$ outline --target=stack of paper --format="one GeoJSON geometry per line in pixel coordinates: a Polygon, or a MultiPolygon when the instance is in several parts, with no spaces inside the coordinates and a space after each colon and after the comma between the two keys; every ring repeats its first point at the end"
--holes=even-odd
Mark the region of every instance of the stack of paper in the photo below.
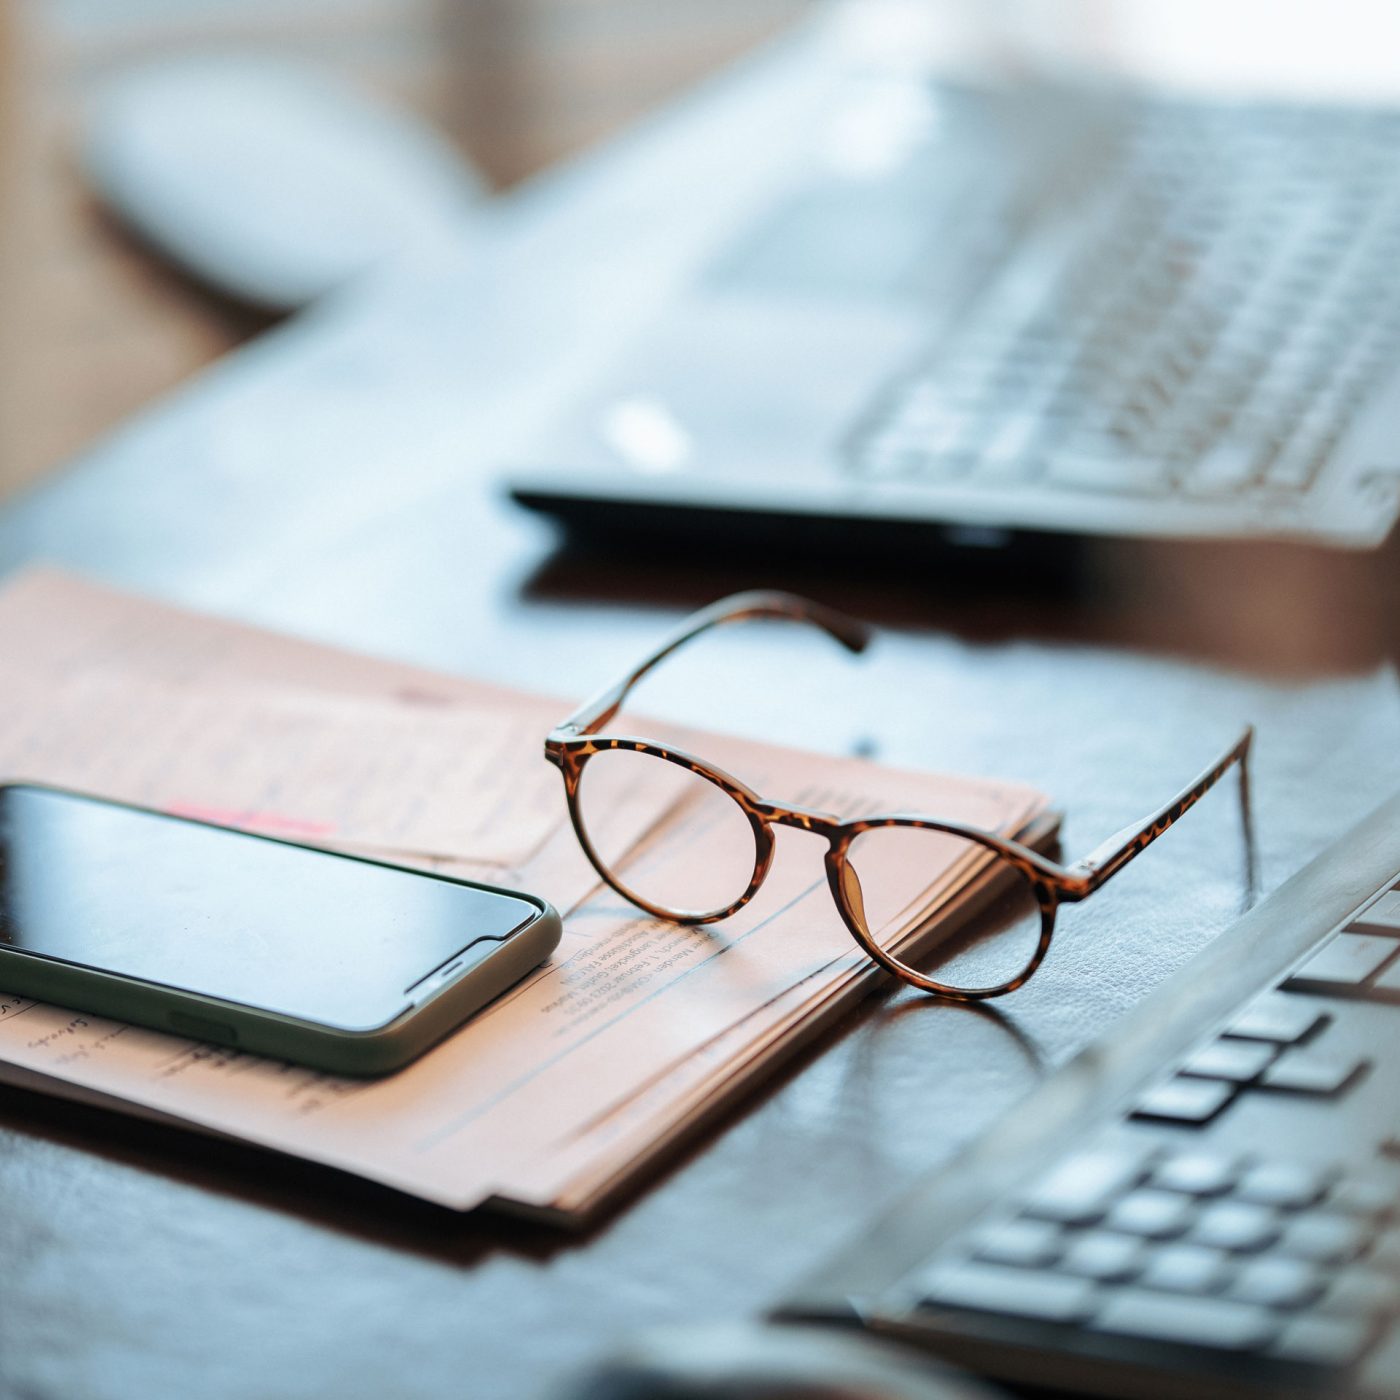
{"type": "MultiPolygon", "coordinates": [[[[129,598],[51,572],[29,573],[0,593],[0,776],[44,781],[319,844],[399,859],[542,894],[565,914],[564,939],[551,961],[406,1070],[379,1081],[342,1078],[0,994],[0,1078],[216,1131],[341,1168],[457,1209],[492,1202],[578,1217],[596,1208],[677,1137],[764,1071],[879,977],[842,925],[825,884],[818,843],[780,831],[776,865],[756,900],[728,921],[695,929],[652,920],[599,884],[572,836],[558,773],[542,759],[542,738],[568,704],[345,654],[129,598]]],[[[689,742],[765,795],[840,813],[920,810],[1014,834],[1044,815],[1044,797],[1020,786],[914,774],[714,735],[689,742]]],[[[967,894],[975,872],[951,868],[940,879],[949,908],[967,894]]]]}

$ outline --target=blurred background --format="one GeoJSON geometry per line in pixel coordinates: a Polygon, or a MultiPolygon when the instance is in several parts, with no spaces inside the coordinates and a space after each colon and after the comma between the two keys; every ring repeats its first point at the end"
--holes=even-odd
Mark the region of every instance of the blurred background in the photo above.
{"type": "Polygon", "coordinates": [[[0,0],[0,192],[4,226],[0,236],[0,497],[8,496],[70,457],[127,415],[270,323],[270,316],[217,298],[148,253],[104,211],[83,180],[75,150],[92,97],[118,72],[151,60],[208,52],[252,52],[313,63],[432,120],[496,190],[507,188],[622,128],[673,94],[773,34],[803,11],[806,0],[416,0],[0,0]]]}

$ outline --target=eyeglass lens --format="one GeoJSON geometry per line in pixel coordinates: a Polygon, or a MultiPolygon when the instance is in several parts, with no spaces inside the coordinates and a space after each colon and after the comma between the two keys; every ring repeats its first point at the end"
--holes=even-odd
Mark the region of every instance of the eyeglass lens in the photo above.
{"type": "Polygon", "coordinates": [[[681,765],[650,754],[620,748],[606,749],[590,756],[581,769],[576,809],[591,848],[619,886],[645,903],[682,917],[704,916],[726,910],[744,895],[753,876],[757,857],[754,833],[744,809],[721,787],[681,765]]]}
{"type": "Polygon", "coordinates": [[[875,944],[901,966],[957,991],[975,991],[999,988],[1020,978],[1035,961],[1041,935],[1041,909],[1030,882],[1019,869],[982,844],[945,832],[910,826],[876,826],[854,836],[848,848],[843,889],[847,905],[875,944]],[[928,917],[953,879],[979,873],[973,897],[978,911],[949,934],[938,936],[937,923],[928,917]]]}

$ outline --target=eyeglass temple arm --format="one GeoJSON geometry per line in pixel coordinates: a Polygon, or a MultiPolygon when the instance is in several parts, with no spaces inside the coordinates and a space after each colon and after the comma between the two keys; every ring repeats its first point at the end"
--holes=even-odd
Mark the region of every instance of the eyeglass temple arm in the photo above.
{"type": "Polygon", "coordinates": [[[1193,783],[1141,825],[1136,824],[1125,828],[1103,842],[1087,856],[1068,868],[1069,875],[1086,881],[1089,892],[1098,888],[1156,840],[1205,795],[1233,765],[1240,764],[1246,828],[1249,824],[1248,791],[1248,758],[1254,733],[1250,725],[1232,748],[1193,783]]]}
{"type": "Polygon", "coordinates": [[[870,641],[871,630],[860,622],[810,600],[785,592],[749,591],[723,598],[690,616],[622,681],[608,688],[573,712],[557,729],[574,734],[594,734],[612,719],[633,687],[656,666],[695,637],[715,627],[733,622],[762,618],[785,619],[813,624],[853,653],[861,653],[870,641]]]}

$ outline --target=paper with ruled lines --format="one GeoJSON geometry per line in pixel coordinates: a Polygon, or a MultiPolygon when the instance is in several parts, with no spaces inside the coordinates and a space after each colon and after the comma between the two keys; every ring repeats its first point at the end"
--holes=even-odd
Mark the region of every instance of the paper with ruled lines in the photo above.
{"type": "MultiPolygon", "coordinates": [[[[0,591],[0,775],[42,780],[325,845],[373,852],[538,892],[565,913],[564,941],[548,963],[408,1068],[381,1080],[353,1080],[0,994],[0,1078],[192,1125],[340,1168],[457,1209],[492,1201],[579,1215],[603,1201],[670,1140],[790,1047],[817,1015],[857,994],[871,973],[834,910],[821,864],[822,842],[784,829],[770,879],[753,903],[723,923],[690,929],[650,919],[599,884],[576,846],[557,773],[541,756],[543,734],[564,709],[556,702],[328,650],[109,592],[56,573],[34,572],[0,591]]],[[[1045,809],[1041,795],[1014,785],[914,774],[712,735],[689,741],[766,794],[843,813],[917,809],[1011,832],[1045,809]]],[[[935,885],[951,896],[973,872],[950,868],[935,885]]],[[[640,812],[618,814],[643,836],[640,812]]]]}

